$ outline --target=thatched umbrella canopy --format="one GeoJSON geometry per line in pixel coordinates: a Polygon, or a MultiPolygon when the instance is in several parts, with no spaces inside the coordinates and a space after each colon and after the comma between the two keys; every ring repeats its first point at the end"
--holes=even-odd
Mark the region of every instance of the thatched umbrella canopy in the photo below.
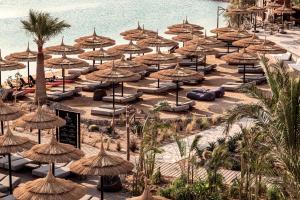
{"type": "Polygon", "coordinates": [[[149,38],[154,37],[158,34],[157,33],[147,32],[146,32],[143,30],[140,31],[132,34],[128,34],[123,37],[125,40],[134,41],[138,41],[140,40],[149,38]]]}
{"type": "Polygon", "coordinates": [[[284,30],[284,15],[287,14],[285,15],[290,15],[294,13],[296,13],[296,12],[293,8],[287,7],[285,1],[284,4],[280,7],[276,8],[274,11],[275,14],[281,14],[281,18],[282,28],[281,33],[284,33],[282,34],[287,33],[284,30]]]}
{"type": "Polygon", "coordinates": [[[84,36],[78,38],[74,41],[77,43],[75,46],[80,47],[86,49],[91,49],[95,50],[96,48],[107,47],[115,45],[115,40],[111,39],[112,38],[97,35],[97,34],[94,27],[94,31],[92,35],[84,36]]]}
{"type": "Polygon", "coordinates": [[[114,51],[120,52],[124,54],[128,54],[130,55],[130,59],[132,59],[132,54],[141,54],[148,53],[152,51],[153,50],[147,47],[141,46],[140,46],[136,44],[132,44],[134,43],[131,41],[127,44],[117,45],[109,49],[109,51],[116,52],[114,51]]]}
{"type": "Polygon", "coordinates": [[[247,8],[247,12],[248,10],[251,14],[251,17],[253,13],[254,15],[254,28],[253,32],[256,32],[254,33],[258,32],[256,28],[257,28],[257,16],[259,13],[263,13],[266,9],[264,7],[260,7],[255,5],[254,6],[247,8]]]}
{"type": "Polygon", "coordinates": [[[247,14],[250,12],[248,11],[247,10],[243,8],[238,7],[236,8],[230,8],[226,10],[226,13],[230,15],[237,15],[238,17],[238,29],[240,26],[240,19],[241,15],[246,14],[247,14]]]}
{"type": "Polygon", "coordinates": [[[159,196],[153,196],[150,191],[149,187],[146,186],[144,189],[143,193],[141,193],[143,194],[137,197],[128,198],[125,200],[169,200],[169,199],[159,196]]]}
{"type": "Polygon", "coordinates": [[[19,187],[14,190],[13,195],[17,200],[78,200],[82,198],[86,193],[86,188],[79,184],[72,182],[72,181],[54,177],[50,169],[46,177],[37,179],[32,181],[29,181],[25,183],[20,185],[19,187]]]}
{"type": "Polygon", "coordinates": [[[4,133],[4,126],[3,122],[6,121],[10,121],[15,120],[22,116],[23,113],[19,110],[21,109],[15,107],[9,106],[3,102],[2,98],[0,98],[0,116],[1,126],[1,130],[2,136],[4,133]]]}
{"type": "Polygon", "coordinates": [[[67,57],[64,53],[61,58],[52,58],[45,61],[44,65],[46,68],[61,69],[62,69],[63,85],[63,92],[65,92],[65,69],[69,69],[78,68],[87,67],[90,65],[85,61],[80,59],[67,57]]]}
{"type": "MultiPolygon", "coordinates": [[[[143,56],[139,57],[135,59],[138,62],[140,62],[147,65],[157,65],[158,71],[160,70],[160,65],[163,64],[177,63],[179,61],[178,57],[173,54],[165,54],[160,51],[160,49],[159,48],[157,53],[149,54],[147,54],[143,56]]],[[[160,85],[160,81],[158,78],[157,84],[158,82],[157,86],[159,89],[160,85]]]]}
{"type": "MultiPolygon", "coordinates": [[[[113,96],[113,109],[115,109],[115,83],[124,82],[138,81],[141,77],[140,75],[127,70],[120,69],[115,67],[114,62],[113,60],[113,66],[102,70],[96,71],[85,76],[88,80],[99,81],[103,81],[112,82],[113,96]]],[[[122,86],[122,90],[123,92],[123,88],[122,86]]]]}
{"type": "Polygon", "coordinates": [[[253,35],[248,33],[247,31],[243,31],[239,29],[240,30],[235,30],[237,31],[221,34],[218,36],[218,39],[225,41],[231,42],[246,38],[249,38],[253,36],[253,35]]]}
{"type": "Polygon", "coordinates": [[[79,55],[79,58],[87,60],[100,60],[100,64],[102,64],[103,61],[115,60],[121,58],[122,56],[123,55],[119,52],[108,51],[104,49],[102,47],[98,50],[85,52],[79,55]]]}
{"type": "Polygon", "coordinates": [[[198,71],[198,57],[200,56],[204,56],[204,64],[206,64],[206,56],[209,55],[215,55],[219,52],[215,50],[215,49],[207,47],[203,45],[200,45],[200,43],[198,43],[194,45],[188,45],[184,47],[176,49],[175,52],[180,54],[182,55],[194,57],[196,58],[196,71],[198,71]]]}
{"type": "Polygon", "coordinates": [[[241,47],[247,47],[251,45],[259,45],[264,43],[265,42],[270,45],[274,45],[275,43],[268,40],[261,39],[257,38],[254,34],[251,38],[247,38],[239,40],[236,41],[232,43],[234,46],[241,47]]]}
{"type": "Polygon", "coordinates": [[[176,41],[185,43],[186,42],[194,39],[195,38],[199,38],[204,37],[203,34],[204,33],[195,33],[191,32],[193,33],[184,33],[176,35],[177,36],[175,36],[171,38],[176,41]]]}
{"type": "Polygon", "coordinates": [[[45,48],[44,52],[50,54],[61,55],[65,54],[66,55],[74,55],[79,54],[84,52],[84,50],[78,47],[72,46],[73,45],[68,45],[64,44],[64,40],[63,37],[60,45],[58,45],[47,47],[45,48]]]}
{"type": "Polygon", "coordinates": [[[281,6],[283,6],[275,1],[271,1],[273,2],[269,2],[266,4],[266,8],[273,9],[281,7],[281,6]]]}
{"type": "Polygon", "coordinates": [[[126,61],[125,56],[122,56],[120,60],[113,61],[109,62],[107,62],[103,64],[98,67],[99,70],[102,70],[113,67],[114,66],[116,68],[130,71],[136,73],[138,73],[144,71],[148,68],[147,65],[137,62],[136,62],[133,60],[127,60],[126,61]]]}
{"type": "Polygon", "coordinates": [[[232,25],[230,24],[226,27],[222,27],[213,29],[209,32],[217,34],[222,34],[230,32],[234,32],[238,29],[236,29],[230,26],[232,25]]]}
{"type": "Polygon", "coordinates": [[[243,80],[245,84],[245,69],[246,65],[252,65],[258,62],[259,60],[257,54],[251,53],[249,52],[245,49],[241,50],[243,51],[231,53],[223,56],[220,58],[225,61],[229,64],[238,65],[243,65],[244,67],[244,75],[243,80]]]}
{"type": "Polygon", "coordinates": [[[182,68],[178,65],[174,68],[176,69],[168,69],[159,71],[151,74],[150,77],[159,79],[172,81],[176,81],[177,86],[176,95],[176,106],[178,106],[179,105],[178,98],[179,85],[179,81],[183,81],[198,80],[202,79],[204,75],[203,74],[196,71],[182,68]]]}
{"type": "Polygon", "coordinates": [[[186,45],[200,45],[211,48],[214,48],[223,47],[227,45],[223,42],[219,40],[214,37],[209,37],[205,35],[204,37],[195,37],[191,40],[186,43],[186,45]]]}
{"type": "Polygon", "coordinates": [[[202,26],[195,24],[189,23],[187,17],[184,21],[183,19],[183,23],[177,24],[172,25],[167,27],[168,29],[179,28],[191,28],[199,30],[202,30],[203,28],[202,26]]]}
{"type": "Polygon", "coordinates": [[[5,134],[0,136],[0,154],[6,154],[8,155],[9,173],[9,179],[10,193],[12,193],[12,179],[11,160],[11,153],[15,153],[30,149],[35,143],[26,137],[17,136],[13,134],[8,126],[7,130],[5,134]]]}
{"type": "Polygon", "coordinates": [[[151,34],[155,33],[155,31],[144,29],[144,25],[142,28],[139,23],[138,21],[138,25],[137,28],[128,30],[120,33],[121,36],[125,36],[131,34],[140,33],[138,32],[142,31],[147,34],[151,34]]]}
{"type": "Polygon", "coordinates": [[[79,160],[72,163],[70,167],[71,171],[77,174],[85,175],[89,175],[100,176],[101,178],[101,199],[103,200],[103,181],[102,177],[105,176],[117,176],[115,175],[125,174],[133,170],[134,166],[132,163],[121,158],[120,157],[108,154],[104,149],[103,144],[103,142],[102,142],[100,151],[97,155],[83,158],[79,160]]]}
{"type": "Polygon", "coordinates": [[[152,38],[149,38],[141,40],[137,42],[137,45],[141,46],[152,47],[160,48],[161,47],[173,47],[177,45],[178,45],[178,43],[172,40],[171,40],[158,36],[158,34],[156,34],[156,36],[152,38]]]}
{"type": "Polygon", "coordinates": [[[165,34],[177,35],[182,34],[186,34],[191,33],[200,35],[204,33],[203,32],[199,30],[191,28],[187,28],[181,27],[179,28],[173,28],[166,31],[165,30],[165,34]]]}
{"type": "MultiPolygon", "coordinates": [[[[28,84],[30,81],[30,77],[29,79],[30,73],[30,62],[36,62],[37,56],[37,52],[35,51],[31,51],[29,47],[29,42],[26,51],[13,53],[8,55],[9,56],[5,56],[5,59],[11,61],[22,62],[27,63],[27,68],[28,72],[27,77],[28,75],[28,84]]],[[[51,58],[51,55],[45,54],[44,53],[44,58],[45,60],[51,58]]]]}
{"type": "Polygon", "coordinates": [[[25,65],[21,63],[15,62],[17,61],[4,60],[1,55],[1,48],[0,51],[0,85],[2,85],[1,74],[2,71],[8,71],[17,70],[25,68],[25,65]]]}
{"type": "Polygon", "coordinates": [[[39,105],[35,112],[32,112],[28,114],[23,115],[17,122],[17,125],[25,128],[32,129],[38,129],[38,141],[39,145],[41,143],[41,139],[40,130],[47,129],[51,129],[63,126],[66,124],[66,121],[45,109],[40,106],[39,105]]]}
{"type": "Polygon", "coordinates": [[[268,42],[266,41],[261,44],[257,45],[249,45],[251,46],[247,47],[247,51],[254,53],[265,54],[280,54],[288,52],[286,51],[288,50],[284,49],[277,45],[272,44],[268,44],[268,42]]]}

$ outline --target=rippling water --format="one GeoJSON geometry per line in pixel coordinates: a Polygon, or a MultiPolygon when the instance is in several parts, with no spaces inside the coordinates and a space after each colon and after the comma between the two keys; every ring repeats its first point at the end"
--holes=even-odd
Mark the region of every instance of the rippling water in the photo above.
{"type": "Polygon", "coordinates": [[[126,43],[119,35],[120,32],[131,28],[135,28],[138,20],[148,29],[158,30],[162,35],[168,25],[179,23],[187,16],[190,22],[200,24],[209,30],[216,26],[216,14],[218,6],[226,7],[226,3],[204,0],[109,0],[23,0],[0,0],[0,47],[4,56],[12,52],[25,50],[28,41],[31,43],[32,49],[36,49],[32,42],[32,38],[22,30],[20,20],[26,18],[29,9],[35,9],[49,12],[54,16],[58,17],[65,20],[71,24],[71,28],[63,32],[63,34],[52,39],[46,45],[57,44],[61,39],[64,34],[66,43],[71,43],[79,36],[93,33],[92,32],[95,26],[98,34],[111,37],[119,43],[126,43]]]}

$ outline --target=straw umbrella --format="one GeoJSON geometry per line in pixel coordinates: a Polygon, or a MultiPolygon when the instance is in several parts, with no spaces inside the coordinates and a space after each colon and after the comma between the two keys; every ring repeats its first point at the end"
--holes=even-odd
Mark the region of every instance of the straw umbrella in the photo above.
{"type": "Polygon", "coordinates": [[[226,46],[226,44],[220,40],[219,40],[214,37],[210,37],[206,36],[206,34],[205,33],[204,37],[195,37],[191,40],[186,43],[186,45],[200,45],[211,48],[217,48],[226,46]]]}
{"type": "Polygon", "coordinates": [[[86,188],[81,185],[65,179],[57,178],[51,173],[50,169],[46,177],[37,179],[32,181],[29,181],[25,183],[20,185],[19,187],[14,190],[13,195],[16,200],[78,200],[82,198],[86,193],[86,188]]]}
{"type": "Polygon", "coordinates": [[[233,32],[225,33],[218,36],[218,39],[225,41],[232,42],[236,41],[241,39],[248,38],[252,37],[254,35],[247,33],[249,32],[245,31],[239,29],[233,32]]]}
{"type": "MultiPolygon", "coordinates": [[[[115,61],[107,62],[103,64],[98,67],[99,70],[106,70],[104,69],[112,68],[113,66],[117,69],[125,70],[128,71],[135,73],[139,73],[146,70],[148,67],[148,66],[138,62],[136,62],[132,60],[127,60],[126,61],[125,56],[121,56],[123,57],[119,60],[115,61]]],[[[121,96],[125,95],[124,94],[124,83],[122,80],[121,91],[121,96]]]]}
{"type": "MultiPolygon", "coordinates": [[[[95,52],[96,48],[100,48],[107,47],[115,45],[115,40],[111,39],[112,38],[97,35],[97,34],[94,27],[94,31],[92,35],[84,36],[80,37],[75,40],[76,43],[75,46],[78,47],[86,49],[91,49],[95,52]]],[[[95,60],[93,60],[93,67],[95,67],[95,60]]]]}
{"type": "Polygon", "coordinates": [[[83,158],[79,160],[72,163],[70,167],[71,171],[77,174],[85,175],[89,175],[100,176],[101,180],[101,200],[105,199],[104,198],[103,191],[103,176],[116,176],[121,174],[125,174],[131,171],[134,167],[134,165],[130,162],[123,159],[117,156],[111,155],[105,152],[103,144],[103,140],[102,142],[100,151],[97,155],[83,158]]]}
{"type": "Polygon", "coordinates": [[[4,71],[9,71],[21,69],[25,68],[25,65],[21,63],[16,62],[14,61],[4,60],[1,55],[1,49],[0,51],[0,85],[2,88],[2,83],[1,76],[2,78],[1,72],[4,71]]]}
{"type": "Polygon", "coordinates": [[[203,78],[203,73],[200,73],[196,71],[182,68],[178,65],[174,68],[176,69],[168,69],[159,71],[151,74],[150,77],[164,80],[175,81],[177,86],[176,91],[176,106],[180,105],[179,104],[178,97],[179,99],[179,93],[178,95],[179,89],[179,82],[182,81],[198,80],[203,78]]]}
{"type": "Polygon", "coordinates": [[[257,38],[254,34],[251,38],[247,38],[239,40],[236,41],[232,43],[234,45],[232,46],[243,47],[247,47],[251,45],[259,45],[264,43],[265,42],[270,45],[274,45],[274,42],[270,42],[272,41],[257,38]]]}
{"type": "Polygon", "coordinates": [[[39,105],[38,106],[35,112],[32,112],[28,114],[24,115],[18,120],[17,125],[21,126],[25,128],[34,129],[38,129],[38,142],[40,145],[41,141],[41,134],[40,130],[47,129],[52,129],[58,127],[64,126],[67,122],[65,120],[57,116],[39,105]]]}
{"type": "Polygon", "coordinates": [[[152,195],[148,186],[147,185],[144,189],[143,193],[141,193],[143,194],[137,197],[128,198],[125,200],[169,200],[169,199],[159,196],[154,196],[152,195]]]}
{"type": "Polygon", "coordinates": [[[199,25],[190,23],[189,23],[187,18],[187,16],[185,20],[183,20],[183,23],[177,24],[172,25],[167,27],[168,29],[179,28],[191,28],[199,30],[201,30],[204,28],[199,25]]]}
{"type": "Polygon", "coordinates": [[[236,52],[225,55],[220,58],[225,61],[229,64],[238,65],[243,65],[244,68],[243,72],[243,81],[245,84],[245,71],[246,65],[250,65],[249,64],[253,65],[258,62],[259,59],[257,55],[258,54],[250,53],[245,49],[244,49],[240,52],[236,52]]]}
{"type": "Polygon", "coordinates": [[[169,34],[173,35],[184,34],[191,33],[200,35],[204,33],[203,32],[197,29],[191,28],[180,27],[178,28],[173,28],[166,31],[165,30],[165,34],[169,34]]]}
{"type": "Polygon", "coordinates": [[[104,50],[102,46],[99,50],[85,52],[79,55],[79,58],[86,60],[94,60],[92,61],[100,60],[100,64],[102,64],[103,61],[106,61],[118,59],[122,57],[122,54],[119,52],[115,52],[104,50]]]}
{"type": "Polygon", "coordinates": [[[222,27],[213,29],[209,32],[217,34],[222,34],[230,32],[234,32],[238,29],[236,29],[230,26],[232,25],[230,24],[229,23],[227,27],[222,27]]]}
{"type": "Polygon", "coordinates": [[[147,34],[151,34],[156,32],[155,31],[144,29],[144,25],[142,28],[139,23],[138,21],[138,25],[137,28],[128,30],[120,33],[121,36],[125,36],[131,34],[140,33],[138,32],[142,31],[147,34]]]}
{"type": "Polygon", "coordinates": [[[265,11],[265,8],[261,7],[259,7],[255,5],[256,6],[253,6],[247,9],[247,12],[248,10],[251,14],[251,17],[253,13],[254,15],[254,28],[253,32],[255,33],[260,32],[256,29],[257,27],[257,16],[260,12],[261,13],[265,11]]]}
{"type": "Polygon", "coordinates": [[[249,45],[251,46],[247,47],[247,51],[254,53],[264,54],[279,54],[286,53],[287,51],[279,46],[271,44],[266,41],[261,44],[257,45],[249,45]]]}
{"type": "MultiPolygon", "coordinates": [[[[159,72],[160,68],[160,65],[163,64],[177,63],[178,61],[178,57],[173,54],[165,54],[160,51],[160,49],[159,48],[157,53],[149,54],[139,57],[135,59],[138,62],[140,62],[147,65],[156,65],[159,72]]],[[[160,85],[160,81],[158,78],[157,82],[157,86],[159,89],[160,85]]]]}
{"type": "Polygon", "coordinates": [[[161,37],[157,34],[156,35],[156,36],[152,38],[153,37],[145,39],[144,39],[137,42],[137,45],[141,46],[152,47],[156,47],[156,50],[161,47],[173,47],[177,45],[178,45],[178,43],[172,40],[171,40],[161,37]]]}
{"type": "Polygon", "coordinates": [[[212,48],[207,47],[202,45],[199,43],[192,45],[188,45],[184,47],[178,49],[177,48],[175,52],[185,56],[189,56],[197,58],[196,59],[196,64],[195,62],[196,67],[196,71],[198,71],[198,60],[199,56],[204,56],[204,64],[206,64],[206,56],[209,55],[216,55],[218,52],[212,48]]]}
{"type": "Polygon", "coordinates": [[[282,26],[282,28],[281,33],[283,34],[287,33],[284,30],[284,14],[290,15],[296,12],[296,11],[291,8],[287,7],[284,1],[284,4],[280,7],[275,9],[274,12],[274,13],[279,14],[281,14],[282,26]]]}
{"type": "MultiPolygon", "coordinates": [[[[6,60],[14,61],[19,62],[26,62],[27,64],[27,70],[28,84],[30,81],[30,62],[36,62],[37,56],[37,52],[33,51],[31,51],[29,47],[29,42],[26,51],[13,53],[5,57],[6,60]]],[[[51,58],[51,55],[45,54],[44,53],[44,58],[45,60],[51,58]]]]}
{"type": "Polygon", "coordinates": [[[87,79],[95,81],[105,81],[112,82],[113,98],[113,110],[115,110],[115,83],[121,82],[125,82],[136,81],[140,79],[141,78],[140,75],[126,70],[116,68],[114,65],[114,60],[113,63],[112,67],[102,70],[96,71],[87,75],[86,76],[87,79]]]}
{"type": "Polygon", "coordinates": [[[3,122],[8,121],[16,120],[17,119],[22,116],[22,114],[24,113],[20,112],[19,108],[14,107],[6,105],[3,101],[1,97],[0,99],[0,116],[1,126],[1,130],[2,136],[4,133],[4,126],[3,122]]]}
{"type": "Polygon", "coordinates": [[[174,40],[179,42],[183,42],[183,46],[184,46],[186,42],[193,40],[195,38],[199,38],[204,37],[203,34],[204,33],[196,33],[193,32],[189,33],[182,33],[177,35],[171,38],[174,40]]]}
{"type": "Polygon", "coordinates": [[[34,142],[30,140],[26,137],[17,136],[13,134],[8,126],[7,130],[5,134],[0,136],[0,154],[6,154],[8,155],[8,159],[9,177],[9,187],[11,195],[12,193],[12,179],[11,160],[11,153],[15,153],[24,151],[25,150],[30,149],[34,144],[34,142]]]}
{"type": "Polygon", "coordinates": [[[239,7],[235,8],[231,8],[227,10],[226,11],[227,14],[236,15],[238,16],[238,29],[240,26],[240,19],[241,15],[249,13],[247,10],[239,7]]]}
{"type": "Polygon", "coordinates": [[[64,39],[63,37],[60,45],[51,46],[46,48],[45,49],[45,53],[59,55],[64,55],[62,54],[69,55],[74,55],[79,54],[84,52],[84,50],[80,48],[75,46],[69,45],[64,44],[64,39]]]}
{"type": "Polygon", "coordinates": [[[43,163],[52,163],[53,176],[54,174],[55,176],[55,163],[65,163],[82,158],[84,155],[83,151],[80,150],[69,144],[65,144],[58,142],[56,138],[55,138],[53,134],[52,137],[49,143],[43,144],[38,144],[34,146],[29,150],[24,152],[22,155],[34,161],[40,162],[43,163]]]}
{"type": "Polygon", "coordinates": [[[109,51],[116,52],[114,51],[120,52],[124,54],[129,54],[130,56],[130,61],[132,58],[132,54],[141,54],[148,53],[152,51],[153,50],[147,47],[140,46],[136,44],[132,44],[134,43],[130,40],[129,44],[127,44],[117,45],[109,49],[109,51]]]}
{"type": "Polygon", "coordinates": [[[45,61],[44,65],[46,68],[61,69],[62,69],[63,85],[63,92],[65,92],[65,69],[70,69],[77,68],[88,67],[89,65],[88,63],[80,59],[74,58],[70,58],[63,54],[61,58],[52,58],[45,61]]]}
{"type": "Polygon", "coordinates": [[[125,40],[138,41],[140,40],[149,38],[154,37],[158,34],[150,32],[148,32],[148,33],[143,30],[139,31],[141,32],[137,32],[132,34],[128,34],[123,37],[125,40]]]}

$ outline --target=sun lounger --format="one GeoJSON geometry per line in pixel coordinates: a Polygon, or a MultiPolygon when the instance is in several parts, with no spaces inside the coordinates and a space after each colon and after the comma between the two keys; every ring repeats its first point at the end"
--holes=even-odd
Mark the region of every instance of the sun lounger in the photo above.
{"type": "Polygon", "coordinates": [[[13,195],[8,195],[3,197],[2,196],[1,200],[16,200],[13,195]]]}
{"type": "Polygon", "coordinates": [[[86,195],[84,196],[79,200],[90,200],[94,197],[90,195],[86,195]]]}
{"type": "Polygon", "coordinates": [[[298,71],[300,71],[300,58],[298,58],[296,62],[284,62],[292,69],[298,71]]]}
{"type": "MultiPolygon", "coordinates": [[[[167,82],[163,82],[159,84],[161,85],[159,86],[161,87],[157,88],[157,83],[151,84],[147,87],[139,87],[138,91],[140,91],[144,93],[153,94],[160,94],[168,92],[176,89],[176,87],[177,87],[175,83],[167,82]]],[[[179,84],[182,85],[182,83],[179,84]]]]}
{"type": "Polygon", "coordinates": [[[115,115],[116,116],[123,114],[126,112],[126,107],[124,106],[115,105],[115,114],[113,111],[112,106],[106,106],[96,107],[91,109],[91,114],[94,115],[98,115],[111,116],[115,115]]]}
{"type": "Polygon", "coordinates": [[[14,91],[12,95],[12,96],[15,100],[16,97],[17,99],[22,98],[28,93],[26,90],[23,90],[19,91],[14,91]]]}
{"type": "MultiPolygon", "coordinates": [[[[64,178],[70,175],[71,173],[69,168],[69,164],[56,164],[55,167],[55,176],[60,178],[64,178]]],[[[32,170],[32,174],[35,176],[40,177],[45,177],[47,175],[49,168],[49,166],[47,165],[43,165],[38,168],[32,170]]]]}
{"type": "MultiPolygon", "coordinates": [[[[0,161],[0,167],[3,168],[4,168],[4,166],[7,162],[8,164],[8,158],[9,157],[5,156],[1,158],[0,161]]],[[[24,158],[22,156],[15,154],[14,153],[11,157],[11,161],[13,161],[18,160],[24,158]]]]}
{"type": "Polygon", "coordinates": [[[193,100],[208,101],[214,101],[216,97],[214,92],[212,92],[201,90],[203,91],[198,90],[196,91],[192,91],[187,93],[186,97],[193,100]]]}
{"type": "MultiPolygon", "coordinates": [[[[13,160],[11,163],[11,167],[12,171],[17,171],[25,167],[25,165],[31,163],[32,161],[32,160],[25,158],[20,158],[22,159],[13,160]]],[[[9,166],[8,162],[4,164],[4,168],[7,169],[9,168],[9,166]]]]}
{"type": "Polygon", "coordinates": [[[190,109],[195,105],[195,101],[190,101],[186,102],[179,102],[179,104],[177,107],[174,102],[168,102],[169,104],[169,106],[162,107],[161,110],[161,111],[176,112],[182,112],[186,111],[190,109]]]}
{"type": "MultiPolygon", "coordinates": [[[[189,58],[185,58],[183,59],[179,62],[180,66],[191,66],[196,64],[196,59],[192,58],[194,59],[189,58]]],[[[198,63],[199,65],[203,62],[203,58],[198,58],[198,63]]]]}
{"type": "Polygon", "coordinates": [[[92,72],[97,70],[97,68],[92,66],[88,66],[90,67],[85,67],[77,69],[70,69],[68,70],[68,74],[77,74],[84,75],[92,72]]]}
{"type": "Polygon", "coordinates": [[[292,58],[292,53],[288,52],[287,52],[283,54],[276,54],[271,56],[277,60],[282,61],[290,61],[292,58]]]}
{"type": "Polygon", "coordinates": [[[224,88],[225,91],[236,92],[237,92],[243,89],[248,88],[256,84],[255,83],[255,82],[244,83],[240,82],[228,82],[220,86],[223,88],[224,88]]]}
{"type": "MultiPolygon", "coordinates": [[[[175,67],[176,66],[176,62],[175,64],[161,64],[160,66],[160,70],[171,69],[175,67]]],[[[154,72],[158,71],[158,67],[155,65],[151,65],[153,66],[149,66],[147,69],[148,72],[154,72]]]]}
{"type": "MultiPolygon", "coordinates": [[[[9,176],[5,176],[4,178],[0,180],[0,192],[7,192],[9,189],[9,176]]],[[[12,176],[12,184],[13,188],[17,187],[21,182],[21,178],[14,176],[12,176]]]]}
{"type": "Polygon", "coordinates": [[[107,82],[99,83],[101,82],[89,81],[85,81],[83,82],[79,82],[80,84],[81,89],[82,87],[82,91],[93,92],[98,89],[105,89],[110,87],[111,85],[111,83],[107,82]]]}
{"type": "MultiPolygon", "coordinates": [[[[248,74],[245,76],[245,81],[246,83],[251,82],[255,82],[257,84],[261,84],[266,82],[267,80],[265,76],[263,75],[252,74],[248,74]]],[[[244,79],[244,77],[243,76],[239,78],[242,80],[244,79]]]]}
{"type": "MultiPolygon", "coordinates": [[[[120,95],[122,94],[115,94],[115,102],[118,103],[124,104],[136,101],[137,100],[143,95],[143,92],[141,91],[136,92],[138,93],[132,94],[123,94],[123,96],[120,95]]],[[[109,96],[105,96],[101,99],[104,101],[109,102],[113,102],[113,96],[111,95],[109,96]]]]}
{"type": "MultiPolygon", "coordinates": [[[[80,77],[80,74],[68,74],[70,75],[65,75],[65,82],[72,81],[73,81],[80,77]]],[[[63,81],[63,78],[61,77],[56,77],[54,81],[56,82],[63,81]]]]}
{"type": "Polygon", "coordinates": [[[72,90],[67,90],[64,92],[57,90],[52,90],[47,92],[47,96],[48,100],[55,101],[61,101],[72,97],[78,95],[78,94],[81,89],[82,88],[76,88],[72,90]]]}
{"type": "Polygon", "coordinates": [[[12,97],[13,91],[13,89],[9,88],[0,88],[0,95],[3,100],[8,99],[6,98],[12,97]]]}
{"type": "MultiPolygon", "coordinates": [[[[260,66],[246,66],[245,69],[245,73],[258,74],[263,74],[264,72],[262,67],[260,66]]],[[[244,68],[243,66],[239,66],[238,69],[238,73],[244,73],[244,68]]]]}

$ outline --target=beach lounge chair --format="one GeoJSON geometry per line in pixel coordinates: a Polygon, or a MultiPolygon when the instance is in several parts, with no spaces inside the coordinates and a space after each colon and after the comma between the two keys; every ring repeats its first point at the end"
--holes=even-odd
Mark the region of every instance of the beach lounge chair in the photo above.
{"type": "MultiPolygon", "coordinates": [[[[189,101],[185,102],[179,102],[179,105],[175,106],[177,105],[173,102],[168,102],[169,106],[165,106],[160,109],[161,111],[174,112],[182,112],[190,110],[195,104],[195,101],[189,101]]],[[[157,106],[156,104],[155,106],[157,106]]]]}
{"type": "MultiPolygon", "coordinates": [[[[160,70],[171,69],[173,69],[176,65],[176,63],[172,64],[161,64],[160,66],[160,70]]],[[[156,65],[152,65],[148,67],[147,70],[149,72],[156,72],[158,71],[158,67],[156,65]]]]}
{"type": "Polygon", "coordinates": [[[192,91],[187,93],[186,97],[193,100],[208,101],[214,101],[216,97],[215,93],[213,92],[202,90],[194,90],[192,91]]]}
{"type": "MultiPolygon", "coordinates": [[[[252,74],[248,74],[245,76],[245,81],[246,83],[250,82],[254,82],[258,85],[261,84],[266,83],[267,80],[265,76],[264,75],[252,74]]],[[[243,76],[239,78],[242,80],[244,79],[244,77],[243,76]]]]}
{"type": "MultiPolygon", "coordinates": [[[[180,66],[191,66],[196,65],[196,59],[194,58],[184,58],[179,62],[180,66]]],[[[198,64],[199,66],[202,62],[203,64],[203,58],[198,58],[198,64]]]]}
{"type": "MultiPolygon", "coordinates": [[[[245,73],[258,74],[264,74],[263,68],[261,66],[257,65],[258,66],[246,66],[245,69],[245,73]]],[[[238,73],[244,73],[244,67],[242,66],[238,66],[238,73]]]]}
{"type": "MultiPolygon", "coordinates": [[[[140,91],[144,93],[151,94],[160,94],[168,92],[176,89],[176,87],[177,87],[175,83],[167,82],[162,82],[161,81],[159,89],[157,86],[157,83],[151,84],[147,87],[139,87],[138,91],[140,91]]],[[[182,83],[179,84],[182,85],[182,83]]]]}
{"type": "Polygon", "coordinates": [[[7,100],[5,99],[12,97],[13,91],[13,89],[9,88],[0,88],[0,95],[3,100],[7,100]]]}
{"type": "Polygon", "coordinates": [[[292,69],[298,71],[300,71],[300,59],[299,57],[296,61],[296,62],[291,63],[287,63],[288,66],[292,69]]]}
{"type": "Polygon", "coordinates": [[[92,72],[97,70],[97,68],[92,66],[90,66],[88,67],[78,68],[74,69],[70,69],[68,70],[68,74],[77,74],[84,75],[92,72]]]}
{"type": "MultiPolygon", "coordinates": [[[[23,168],[28,164],[32,162],[32,160],[25,158],[19,158],[21,159],[13,160],[11,163],[11,167],[12,171],[17,171],[23,168]]],[[[7,169],[9,168],[9,165],[7,161],[4,165],[4,168],[7,169]]]]}
{"type": "Polygon", "coordinates": [[[291,52],[287,52],[283,54],[276,54],[271,56],[277,60],[282,61],[290,61],[292,58],[292,53],[291,52]]]}
{"type": "MultiPolygon", "coordinates": [[[[56,164],[55,167],[55,176],[60,178],[64,178],[70,175],[71,173],[69,167],[70,163],[66,163],[62,164],[56,164]]],[[[47,165],[43,165],[38,168],[32,170],[32,175],[39,177],[45,177],[47,175],[49,168],[49,166],[47,165]]]]}
{"type": "Polygon", "coordinates": [[[78,95],[81,90],[81,88],[77,88],[76,86],[76,88],[71,90],[67,90],[64,92],[57,90],[53,90],[47,91],[47,96],[48,100],[55,101],[60,101],[71,98],[77,95],[78,95]]]}
{"type": "Polygon", "coordinates": [[[100,82],[93,81],[89,81],[85,80],[86,81],[78,82],[80,85],[79,87],[83,88],[82,89],[82,91],[93,92],[98,89],[105,89],[110,87],[111,85],[111,83],[107,82],[100,83],[100,82]]]}
{"type": "MultiPolygon", "coordinates": [[[[143,95],[143,92],[141,91],[136,92],[138,93],[132,94],[123,94],[123,96],[120,95],[122,94],[115,94],[115,102],[118,103],[124,104],[136,101],[143,95]]],[[[109,102],[113,102],[113,96],[111,95],[107,96],[105,96],[101,99],[104,101],[109,102]]]]}
{"type": "MultiPolygon", "coordinates": [[[[9,189],[9,177],[6,175],[0,174],[0,192],[7,192],[9,189]]],[[[20,177],[12,176],[12,184],[13,188],[17,187],[21,182],[21,178],[20,177]]]]}
{"type": "Polygon", "coordinates": [[[255,85],[255,82],[244,83],[242,82],[226,82],[226,83],[221,85],[222,89],[223,87],[225,91],[236,92],[238,92],[243,89],[253,87],[251,86],[255,85]]]}
{"type": "Polygon", "coordinates": [[[90,195],[86,195],[84,196],[79,200],[90,200],[94,197],[90,195]]]}
{"type": "Polygon", "coordinates": [[[91,110],[91,114],[94,115],[99,115],[110,116],[114,116],[112,115],[118,116],[122,114],[126,113],[126,106],[115,105],[115,113],[113,112],[112,105],[108,106],[106,106],[102,105],[104,106],[92,108],[91,110]]]}
{"type": "MultiPolygon", "coordinates": [[[[65,82],[68,83],[69,81],[69,83],[76,80],[76,79],[80,77],[81,74],[67,74],[69,75],[65,75],[65,82]]],[[[63,77],[55,77],[55,78],[54,82],[58,82],[63,81],[63,77]]]]}
{"type": "MultiPolygon", "coordinates": [[[[4,157],[0,158],[0,167],[3,168],[4,168],[4,166],[7,162],[8,164],[8,157],[6,156],[2,156],[4,157]]],[[[11,161],[13,161],[18,160],[23,158],[23,157],[17,154],[12,154],[11,157],[11,161]]]]}
{"type": "Polygon", "coordinates": [[[16,200],[13,195],[7,195],[3,197],[2,196],[1,200],[16,200]]]}

